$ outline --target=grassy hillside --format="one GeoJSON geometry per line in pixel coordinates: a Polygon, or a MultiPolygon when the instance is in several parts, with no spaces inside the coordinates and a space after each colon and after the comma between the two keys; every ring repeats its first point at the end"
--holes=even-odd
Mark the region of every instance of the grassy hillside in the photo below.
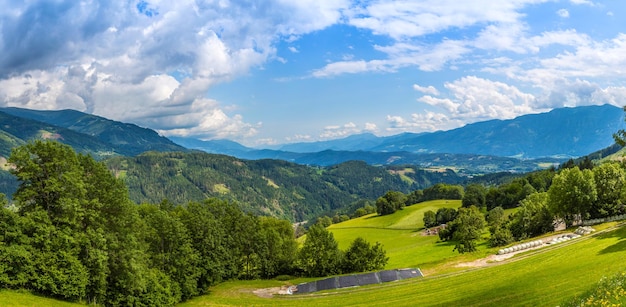
{"type": "Polygon", "coordinates": [[[423,213],[429,210],[436,211],[443,207],[457,208],[461,206],[461,200],[435,200],[413,205],[390,215],[380,216],[373,214],[350,220],[342,223],[332,225],[328,228],[333,234],[338,242],[340,248],[345,250],[356,237],[360,236],[373,243],[380,242],[386,251],[389,261],[386,267],[391,268],[419,267],[427,270],[446,259],[457,257],[458,253],[453,251],[453,244],[449,242],[436,243],[440,238],[436,235],[425,236],[422,232],[423,226],[423,213]]]}
{"type": "Polygon", "coordinates": [[[60,307],[68,307],[85,306],[77,303],[72,303],[39,296],[30,293],[25,291],[5,290],[0,290],[0,306],[27,307],[51,306],[60,307]]]}
{"type": "MultiPolygon", "coordinates": [[[[482,246],[480,252],[467,256],[452,255],[447,259],[437,262],[427,262],[433,268],[426,272],[425,278],[362,287],[342,289],[311,294],[265,298],[255,295],[253,291],[262,288],[277,287],[288,284],[296,284],[305,280],[301,279],[284,282],[275,280],[229,281],[211,288],[210,294],[195,298],[179,305],[187,306],[395,306],[555,306],[592,288],[602,277],[625,271],[626,265],[623,260],[626,256],[626,227],[611,228],[616,223],[609,223],[595,228],[608,230],[564,243],[517,255],[509,260],[477,268],[448,270],[458,262],[483,256],[485,251],[494,252],[482,246]]],[[[356,231],[355,235],[385,238],[386,244],[400,246],[411,240],[410,235],[403,238],[402,234],[413,232],[421,226],[417,223],[412,230],[407,221],[417,218],[425,210],[459,204],[454,202],[434,201],[408,207],[393,218],[368,216],[332,226],[332,230],[342,244],[351,239],[347,231],[356,231]],[[399,236],[377,234],[394,231],[399,236]]],[[[38,297],[25,293],[5,290],[0,292],[0,303],[11,306],[72,306],[74,305],[38,297]]],[[[416,250],[410,257],[405,257],[403,263],[397,262],[400,267],[409,266],[410,262],[419,263],[439,250],[451,250],[451,246],[444,247],[433,244],[423,244],[420,251],[416,250]]],[[[414,243],[405,245],[404,249],[410,249],[414,243]]]]}
{"type": "MultiPolygon", "coordinates": [[[[578,239],[570,243],[547,248],[531,254],[519,255],[507,263],[472,269],[450,274],[432,275],[422,279],[409,280],[374,286],[339,290],[329,293],[273,298],[261,298],[251,293],[254,289],[277,286],[281,282],[273,281],[231,282],[222,284],[212,289],[211,294],[191,300],[180,306],[235,305],[278,306],[451,306],[557,306],[564,300],[582,293],[594,285],[604,276],[610,276],[617,272],[626,270],[626,264],[622,261],[626,255],[626,228],[619,228],[608,232],[578,239]]],[[[439,265],[448,267],[449,263],[443,263],[439,265]]]]}

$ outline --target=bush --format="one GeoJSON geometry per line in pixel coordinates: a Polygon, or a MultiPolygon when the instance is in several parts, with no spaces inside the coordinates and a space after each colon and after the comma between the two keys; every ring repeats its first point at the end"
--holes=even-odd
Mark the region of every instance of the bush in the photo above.
{"type": "Polygon", "coordinates": [[[357,237],[346,251],[342,260],[342,273],[361,272],[376,270],[384,268],[389,259],[386,255],[386,253],[379,242],[372,246],[366,240],[361,237],[357,237]]]}

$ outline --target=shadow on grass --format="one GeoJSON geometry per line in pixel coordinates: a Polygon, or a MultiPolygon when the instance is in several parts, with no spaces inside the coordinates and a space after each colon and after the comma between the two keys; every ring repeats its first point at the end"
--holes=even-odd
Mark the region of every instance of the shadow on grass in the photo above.
{"type": "Polygon", "coordinates": [[[626,251],[626,240],[623,239],[623,237],[620,241],[615,244],[609,246],[605,248],[599,252],[599,255],[626,251]]]}
{"type": "Polygon", "coordinates": [[[386,215],[374,215],[372,216],[371,216],[364,218],[366,220],[378,218],[385,216],[386,215]]]}

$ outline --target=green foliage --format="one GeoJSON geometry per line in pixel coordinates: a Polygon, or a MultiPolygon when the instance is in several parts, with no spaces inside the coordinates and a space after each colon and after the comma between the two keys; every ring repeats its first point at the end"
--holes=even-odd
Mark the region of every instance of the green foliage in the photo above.
{"type": "Polygon", "coordinates": [[[444,199],[451,200],[459,200],[463,199],[464,195],[464,190],[462,186],[458,185],[454,185],[442,183],[438,183],[422,190],[418,190],[411,192],[407,198],[407,205],[432,200],[444,199]]]}
{"type": "Polygon", "coordinates": [[[620,213],[623,205],[626,204],[626,173],[622,167],[617,163],[605,163],[593,169],[594,181],[596,185],[597,199],[590,211],[591,218],[612,216],[620,213]]]}
{"type": "Polygon", "coordinates": [[[472,252],[476,251],[476,241],[481,237],[483,229],[485,225],[485,220],[483,215],[476,206],[472,206],[468,208],[460,208],[456,219],[451,223],[455,224],[455,230],[452,236],[456,242],[455,249],[460,253],[472,252]]]}
{"type": "Polygon", "coordinates": [[[295,221],[312,220],[321,215],[333,216],[337,212],[341,214],[353,211],[344,209],[361,200],[374,200],[388,191],[392,190],[407,193],[413,189],[422,187],[433,182],[459,181],[455,174],[442,174],[418,170],[406,176],[416,176],[413,184],[402,181],[400,174],[393,174],[383,167],[370,166],[362,162],[348,162],[325,168],[305,166],[279,160],[265,160],[249,161],[221,155],[216,155],[198,152],[184,153],[162,153],[150,152],[133,157],[116,157],[105,161],[115,174],[124,174],[123,179],[128,187],[131,199],[138,203],[157,203],[166,198],[176,204],[182,204],[192,201],[201,201],[209,197],[213,197],[237,202],[244,211],[260,215],[270,215],[295,221]]]}
{"type": "Polygon", "coordinates": [[[327,216],[320,216],[322,217],[318,217],[315,224],[318,224],[325,228],[333,224],[333,222],[331,218],[327,216]]]}
{"type": "Polygon", "coordinates": [[[403,209],[405,205],[406,197],[402,192],[396,191],[389,191],[376,200],[376,206],[378,215],[386,215],[391,214],[399,210],[403,209]]]}
{"type": "Polygon", "coordinates": [[[465,192],[462,201],[463,207],[469,207],[473,205],[480,208],[486,206],[486,195],[487,191],[485,187],[479,184],[470,184],[465,188],[465,192]]]}
{"type": "Polygon", "coordinates": [[[433,227],[438,225],[436,217],[436,213],[431,210],[427,210],[429,211],[424,212],[423,223],[424,223],[424,227],[428,228],[433,227]]]}
{"type": "Polygon", "coordinates": [[[506,245],[510,243],[514,240],[513,236],[507,224],[507,219],[503,210],[502,207],[496,207],[488,212],[486,216],[486,220],[489,227],[490,235],[489,244],[491,247],[502,246],[506,245]]]}
{"type": "Polygon", "coordinates": [[[342,273],[361,272],[379,270],[385,266],[389,259],[386,255],[386,253],[379,242],[372,246],[371,244],[361,237],[357,237],[351,244],[349,248],[345,252],[342,259],[342,273]]]}
{"type": "Polygon", "coordinates": [[[436,222],[438,225],[445,224],[452,221],[456,219],[458,215],[458,211],[453,208],[445,207],[441,208],[439,208],[436,213],[436,222]]]}
{"type": "Polygon", "coordinates": [[[76,155],[68,146],[53,142],[36,141],[14,150],[9,160],[16,166],[12,171],[21,182],[15,195],[18,211],[7,209],[3,198],[0,208],[0,288],[25,288],[44,295],[94,304],[112,305],[167,306],[203,293],[212,285],[220,281],[237,278],[269,277],[292,272],[297,247],[290,222],[265,218],[261,219],[245,213],[235,204],[223,200],[209,199],[203,202],[177,206],[165,201],[158,205],[135,205],[130,202],[125,186],[111,174],[105,166],[88,156],[76,155]]]}
{"type": "Polygon", "coordinates": [[[309,228],[306,239],[298,254],[298,262],[300,267],[306,276],[315,277],[321,277],[340,273],[341,269],[341,262],[342,256],[337,243],[334,238],[333,234],[320,225],[316,224],[309,228]]]}
{"type": "Polygon", "coordinates": [[[193,247],[191,243],[191,239],[185,226],[180,220],[174,212],[169,212],[154,205],[143,205],[139,207],[139,213],[141,218],[145,223],[146,229],[140,232],[143,236],[142,241],[146,242],[148,246],[148,252],[150,256],[150,266],[158,269],[167,275],[168,278],[172,283],[170,290],[176,301],[184,300],[189,298],[198,294],[197,283],[200,273],[196,268],[200,259],[199,254],[193,247]]]}
{"type": "Polygon", "coordinates": [[[588,290],[584,293],[564,301],[560,306],[623,306],[626,302],[626,272],[621,272],[609,277],[605,276],[588,290]]]}
{"type": "Polygon", "coordinates": [[[260,261],[259,266],[260,276],[264,278],[271,278],[279,275],[292,274],[297,254],[297,243],[294,238],[294,231],[292,225],[287,221],[269,217],[260,217],[259,220],[261,232],[260,234],[261,242],[261,247],[259,253],[259,257],[260,261]]]}
{"type": "Polygon", "coordinates": [[[582,171],[577,167],[564,169],[554,177],[553,182],[548,192],[548,202],[551,212],[557,217],[563,220],[569,227],[574,221],[587,218],[593,204],[597,198],[597,194],[593,172],[587,169],[582,171]]]}
{"type": "Polygon", "coordinates": [[[499,185],[501,186],[491,188],[487,193],[485,203],[486,203],[487,211],[499,206],[505,209],[517,207],[522,199],[536,191],[534,187],[524,178],[514,179],[511,183],[499,185]]]}
{"type": "Polygon", "coordinates": [[[546,192],[530,194],[526,199],[522,200],[521,205],[516,213],[513,215],[510,227],[511,232],[517,240],[534,237],[554,230],[554,215],[550,212],[548,204],[548,193],[546,192]]]}

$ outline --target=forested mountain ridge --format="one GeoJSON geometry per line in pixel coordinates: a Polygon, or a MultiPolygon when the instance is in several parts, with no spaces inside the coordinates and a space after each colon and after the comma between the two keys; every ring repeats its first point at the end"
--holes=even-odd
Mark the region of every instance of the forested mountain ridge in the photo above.
{"type": "Polygon", "coordinates": [[[114,154],[115,147],[111,145],[99,140],[95,137],[65,128],[42,122],[12,115],[4,112],[0,108],[0,157],[7,158],[13,148],[35,139],[53,139],[71,146],[76,152],[92,154],[95,157],[102,158],[114,154]]]}
{"type": "MultiPolygon", "coordinates": [[[[59,127],[90,137],[109,147],[113,153],[123,155],[136,155],[146,151],[184,151],[185,148],[175,144],[170,140],[161,136],[153,130],[126,123],[110,120],[102,117],[89,114],[74,110],[58,110],[50,111],[34,110],[18,108],[0,108],[0,111],[13,116],[27,120],[44,123],[53,127],[59,127]]],[[[83,149],[75,147],[77,144],[66,143],[80,152],[86,151],[97,156],[98,151],[95,149],[91,149],[85,144],[83,149]]],[[[68,132],[64,132],[60,141],[65,143],[72,141],[64,135],[68,132]]],[[[32,134],[21,139],[27,140],[33,138],[32,134]]]]}
{"type": "Polygon", "coordinates": [[[437,172],[427,172],[416,167],[388,168],[370,166],[363,162],[352,161],[326,168],[305,166],[278,160],[241,160],[229,156],[210,154],[200,152],[182,153],[177,152],[169,153],[148,152],[134,157],[115,157],[105,161],[108,167],[128,186],[131,199],[138,203],[146,202],[157,203],[165,199],[174,203],[182,203],[214,197],[235,201],[248,212],[285,218],[295,221],[302,221],[324,212],[344,208],[361,199],[375,199],[389,190],[401,191],[405,193],[441,182],[456,183],[464,180],[451,171],[437,172]]]}

